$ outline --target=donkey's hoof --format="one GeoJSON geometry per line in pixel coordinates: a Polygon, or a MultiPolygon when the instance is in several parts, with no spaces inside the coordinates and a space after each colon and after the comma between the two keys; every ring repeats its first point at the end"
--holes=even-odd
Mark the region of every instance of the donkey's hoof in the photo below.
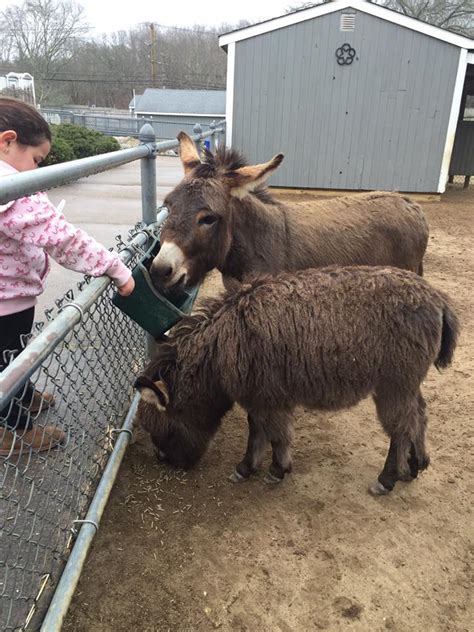
{"type": "Polygon", "coordinates": [[[390,490],[386,488],[377,480],[369,486],[368,490],[371,495],[376,496],[386,495],[390,493],[391,490],[390,490]]]}
{"type": "Polygon", "coordinates": [[[241,474],[235,469],[229,477],[229,480],[234,483],[239,483],[243,482],[247,480],[247,477],[245,477],[241,474]]]}
{"type": "Polygon", "coordinates": [[[275,485],[273,484],[281,483],[284,479],[285,478],[276,476],[270,472],[266,472],[263,480],[266,484],[270,484],[275,485]]]}

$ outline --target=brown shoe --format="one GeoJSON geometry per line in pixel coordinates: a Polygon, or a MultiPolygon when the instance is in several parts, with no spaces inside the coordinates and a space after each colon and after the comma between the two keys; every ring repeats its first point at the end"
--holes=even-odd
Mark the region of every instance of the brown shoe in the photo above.
{"type": "Polygon", "coordinates": [[[36,390],[34,392],[33,398],[30,404],[27,408],[32,413],[37,413],[43,410],[47,410],[48,408],[53,407],[55,403],[55,399],[53,395],[49,393],[45,392],[42,393],[36,390]]]}
{"type": "Polygon", "coordinates": [[[28,453],[30,449],[35,452],[49,451],[64,442],[66,438],[64,431],[51,425],[43,426],[36,426],[26,432],[21,430],[15,431],[6,429],[0,430],[0,456],[14,456],[28,453]]]}

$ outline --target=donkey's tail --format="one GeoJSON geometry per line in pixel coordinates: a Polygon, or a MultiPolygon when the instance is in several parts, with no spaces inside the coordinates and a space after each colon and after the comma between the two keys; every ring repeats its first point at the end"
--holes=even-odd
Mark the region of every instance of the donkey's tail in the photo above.
{"type": "Polygon", "coordinates": [[[459,333],[460,325],[457,317],[449,303],[445,300],[443,307],[442,323],[441,344],[438,356],[434,363],[437,369],[445,368],[451,364],[459,333]]]}

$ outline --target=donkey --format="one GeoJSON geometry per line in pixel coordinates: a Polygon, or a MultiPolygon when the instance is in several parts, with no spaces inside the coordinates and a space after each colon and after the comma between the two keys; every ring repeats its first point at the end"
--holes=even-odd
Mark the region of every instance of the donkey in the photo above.
{"type": "Polygon", "coordinates": [[[376,192],[359,194],[328,200],[287,206],[273,199],[263,184],[282,162],[284,156],[280,153],[263,165],[248,166],[237,152],[223,148],[214,153],[206,152],[204,162],[200,160],[195,143],[182,131],[178,136],[185,177],[165,198],[164,203],[169,208],[169,216],[162,229],[160,250],[152,263],[150,272],[154,286],[162,292],[178,291],[197,284],[214,267],[222,273],[225,286],[229,288],[232,279],[242,282],[251,274],[268,274],[331,265],[390,265],[422,274],[422,263],[428,240],[428,226],[420,206],[407,198],[393,193],[376,192]]]}
{"type": "Polygon", "coordinates": [[[414,273],[393,267],[335,267],[312,269],[257,279],[222,297],[208,300],[198,313],[186,318],[174,328],[168,340],[157,345],[157,354],[134,385],[141,391],[139,415],[159,454],[173,465],[188,469],[202,457],[224,414],[237,402],[248,412],[249,433],[247,451],[233,474],[233,481],[245,480],[260,467],[267,441],[272,444],[273,458],[267,479],[280,482],[291,469],[290,445],[292,434],[291,412],[296,405],[322,410],[336,410],[351,407],[370,394],[374,399],[379,420],[391,441],[383,471],[369,490],[374,494],[385,494],[392,490],[397,480],[413,479],[430,462],[425,449],[426,405],[419,388],[432,363],[438,368],[448,366],[452,360],[458,333],[458,321],[448,298],[414,273]]]}

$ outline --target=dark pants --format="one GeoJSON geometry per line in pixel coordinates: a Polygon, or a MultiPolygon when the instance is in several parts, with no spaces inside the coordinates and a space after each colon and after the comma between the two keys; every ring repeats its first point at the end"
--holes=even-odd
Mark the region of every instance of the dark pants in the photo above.
{"type": "MultiPolygon", "coordinates": [[[[4,316],[0,316],[0,372],[4,370],[8,365],[11,357],[8,351],[13,352],[14,358],[22,351],[21,337],[31,333],[34,317],[34,306],[24,311],[4,316]]],[[[12,400],[4,409],[0,411],[0,424],[16,429],[23,429],[33,427],[26,412],[17,402],[12,400]]],[[[34,388],[30,382],[16,393],[15,398],[21,398],[26,406],[30,403],[34,392],[34,388]]]]}

